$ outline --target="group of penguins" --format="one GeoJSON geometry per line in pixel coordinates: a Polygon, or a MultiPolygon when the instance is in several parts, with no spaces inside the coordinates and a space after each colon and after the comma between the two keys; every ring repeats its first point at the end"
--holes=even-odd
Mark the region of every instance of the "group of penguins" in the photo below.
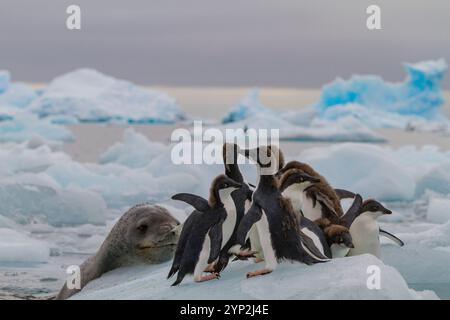
{"type": "Polygon", "coordinates": [[[247,273],[247,278],[270,273],[276,269],[278,263],[283,260],[298,261],[309,265],[326,262],[333,258],[370,253],[380,258],[380,244],[379,235],[384,235],[401,246],[403,242],[393,235],[379,228],[377,218],[383,215],[393,213],[376,200],[370,199],[364,201],[360,195],[343,189],[333,189],[324,177],[319,174],[308,164],[296,161],[292,161],[285,164],[283,155],[279,148],[273,145],[258,147],[254,149],[242,149],[236,144],[225,143],[223,149],[223,157],[226,173],[216,177],[212,182],[208,200],[194,194],[182,193],[174,195],[172,199],[185,202],[195,208],[183,225],[168,278],[177,273],[177,278],[173,285],[179,285],[186,274],[193,274],[196,282],[206,281],[219,278],[221,273],[226,267],[231,257],[235,256],[234,260],[246,260],[252,257],[256,263],[265,261],[264,267],[252,272],[247,273]],[[256,164],[258,175],[258,182],[256,186],[246,182],[240,171],[237,160],[239,154],[244,156],[256,164]],[[341,199],[353,199],[353,203],[344,214],[341,199]]]}

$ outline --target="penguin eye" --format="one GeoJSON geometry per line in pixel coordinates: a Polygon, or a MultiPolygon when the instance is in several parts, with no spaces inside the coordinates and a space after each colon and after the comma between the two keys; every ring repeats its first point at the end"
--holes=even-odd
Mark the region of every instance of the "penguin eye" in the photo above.
{"type": "Polygon", "coordinates": [[[140,232],[145,233],[147,231],[148,227],[148,225],[144,224],[142,224],[137,227],[137,228],[140,232]]]}
{"type": "Polygon", "coordinates": [[[228,188],[228,184],[226,182],[223,186],[224,188],[228,188]]]}

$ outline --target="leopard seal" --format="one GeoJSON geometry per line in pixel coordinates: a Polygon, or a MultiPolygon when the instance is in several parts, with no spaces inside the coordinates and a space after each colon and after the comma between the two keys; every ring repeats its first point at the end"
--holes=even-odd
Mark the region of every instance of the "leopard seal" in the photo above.
{"type": "Polygon", "coordinates": [[[137,264],[158,264],[172,259],[174,254],[181,229],[179,221],[172,216],[167,209],[157,205],[145,204],[139,204],[128,210],[118,221],[114,226],[95,255],[89,258],[80,266],[81,282],[81,289],[69,289],[66,282],[56,297],[57,300],[66,299],[78,292],[89,282],[99,277],[104,273],[123,266],[127,266],[137,264]]]}

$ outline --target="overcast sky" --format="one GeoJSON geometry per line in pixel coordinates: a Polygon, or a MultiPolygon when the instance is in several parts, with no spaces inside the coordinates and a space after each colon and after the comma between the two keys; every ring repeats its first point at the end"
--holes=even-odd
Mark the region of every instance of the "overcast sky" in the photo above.
{"type": "MultiPolygon", "coordinates": [[[[400,62],[407,61],[412,62],[443,57],[450,63],[450,0],[269,0],[157,0],[69,0],[0,0],[0,69],[10,69],[15,80],[42,82],[79,67],[91,67],[111,75],[149,85],[274,86],[318,87],[338,76],[347,77],[354,73],[374,73],[392,81],[400,81],[405,76],[400,62]],[[66,9],[69,4],[78,4],[82,11],[82,31],[70,31],[65,28],[66,9]],[[382,30],[370,31],[366,28],[366,9],[369,4],[379,4],[382,10],[382,30]]],[[[450,89],[450,81],[447,75],[445,86],[450,89]]]]}

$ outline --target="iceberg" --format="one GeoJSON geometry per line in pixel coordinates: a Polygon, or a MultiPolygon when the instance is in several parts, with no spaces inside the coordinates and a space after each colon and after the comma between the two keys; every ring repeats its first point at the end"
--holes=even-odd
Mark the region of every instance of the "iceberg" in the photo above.
{"type": "Polygon", "coordinates": [[[415,186],[415,180],[409,173],[392,155],[387,149],[372,145],[356,144],[347,143],[324,148],[320,147],[307,149],[297,158],[310,164],[319,172],[324,175],[333,187],[351,190],[359,193],[365,198],[373,198],[386,201],[393,201],[398,200],[409,201],[414,198],[415,186]]]}
{"type": "Polygon", "coordinates": [[[0,121],[0,142],[22,142],[37,138],[51,142],[70,142],[74,141],[74,137],[70,130],[63,126],[54,124],[45,119],[40,119],[34,115],[29,115],[23,113],[5,121],[0,121]]]}
{"type": "Polygon", "coordinates": [[[123,138],[123,142],[119,142],[110,147],[107,151],[102,154],[99,161],[101,164],[114,163],[122,164],[132,168],[141,168],[148,164],[150,160],[156,157],[166,150],[168,148],[160,143],[150,142],[143,134],[137,133],[133,128],[129,128],[124,131],[123,138]]]}
{"type": "Polygon", "coordinates": [[[396,149],[374,145],[354,143],[345,143],[326,147],[317,147],[304,150],[296,159],[309,163],[326,177],[329,182],[336,188],[342,188],[358,192],[365,198],[375,198],[382,201],[403,201],[410,202],[424,194],[427,189],[444,194],[450,193],[450,177],[448,173],[450,169],[450,152],[441,151],[435,146],[425,146],[419,149],[414,146],[406,146],[396,149]]]}
{"type": "Polygon", "coordinates": [[[450,160],[448,160],[438,165],[437,165],[422,176],[417,183],[417,187],[416,194],[418,196],[422,194],[427,190],[434,191],[443,194],[450,194],[450,160]]]}
{"type": "Polygon", "coordinates": [[[213,126],[225,133],[226,129],[241,129],[242,136],[246,135],[249,129],[257,130],[262,129],[270,130],[273,129],[278,130],[280,140],[295,141],[321,141],[344,142],[385,142],[386,140],[383,136],[375,132],[369,128],[361,124],[357,121],[351,118],[342,119],[338,122],[312,121],[311,126],[300,126],[292,123],[281,116],[269,113],[262,113],[249,116],[243,120],[225,124],[220,126],[213,126]]]}
{"type": "Polygon", "coordinates": [[[4,93],[7,90],[10,83],[10,75],[9,71],[4,70],[0,70],[0,94],[4,93]]]}
{"type": "Polygon", "coordinates": [[[89,223],[90,224],[105,224],[107,213],[107,208],[103,198],[99,195],[89,191],[76,189],[64,190],[42,185],[21,183],[2,183],[0,186],[0,203],[2,203],[0,210],[0,214],[22,224],[38,221],[44,222],[53,226],[76,225],[89,223]]]}
{"type": "Polygon", "coordinates": [[[279,300],[296,299],[437,299],[436,295],[430,291],[417,292],[409,288],[405,281],[398,271],[370,255],[362,255],[353,257],[337,259],[327,263],[308,266],[298,263],[281,263],[276,271],[268,275],[251,279],[245,279],[246,272],[253,270],[258,266],[251,262],[234,262],[222,273],[222,277],[218,280],[201,283],[196,283],[188,276],[179,287],[171,287],[172,279],[166,279],[170,263],[153,266],[143,266],[123,268],[107,273],[90,283],[79,293],[71,299],[197,299],[201,300],[220,299],[224,300],[245,299],[275,299],[279,300]],[[378,266],[382,275],[381,288],[377,290],[370,290],[367,286],[368,273],[366,269],[370,266],[378,266]]]}
{"type": "Polygon", "coordinates": [[[79,69],[56,78],[44,89],[42,93],[31,105],[30,109],[41,117],[58,116],[71,117],[82,122],[106,122],[151,124],[152,123],[173,123],[182,120],[186,117],[174,99],[165,94],[152,90],[142,88],[124,80],[119,80],[91,69],[79,69]]]}
{"type": "MultiPolygon", "coordinates": [[[[445,223],[449,221],[450,221],[450,198],[445,198],[431,197],[429,201],[428,209],[427,214],[427,218],[430,222],[439,223],[445,223]]],[[[448,245],[450,246],[450,242],[448,245]]]]}
{"type": "Polygon", "coordinates": [[[36,92],[33,88],[26,84],[22,83],[11,83],[3,94],[0,93],[0,106],[10,106],[21,109],[28,107],[33,100],[37,98],[36,92]]]}
{"type": "Polygon", "coordinates": [[[390,83],[377,76],[362,76],[356,75],[348,80],[338,79],[323,87],[320,101],[314,106],[320,118],[331,120],[336,120],[343,116],[351,115],[358,119],[363,120],[372,126],[403,127],[408,120],[422,118],[428,120],[440,120],[444,117],[440,113],[440,108],[444,101],[442,94],[441,85],[447,66],[444,59],[420,62],[415,64],[404,64],[407,75],[406,79],[400,83],[390,83]],[[382,121],[381,116],[388,119],[382,121]]]}
{"type": "Polygon", "coordinates": [[[40,263],[48,261],[50,254],[50,250],[48,246],[45,242],[30,238],[30,237],[23,233],[10,229],[0,227],[0,263],[40,263]]]}
{"type": "Polygon", "coordinates": [[[250,93],[246,96],[235,105],[226,116],[223,117],[222,122],[223,124],[239,121],[247,118],[254,115],[263,114],[271,114],[276,115],[271,110],[261,104],[260,99],[260,94],[258,89],[254,89],[249,92],[250,93]]]}

